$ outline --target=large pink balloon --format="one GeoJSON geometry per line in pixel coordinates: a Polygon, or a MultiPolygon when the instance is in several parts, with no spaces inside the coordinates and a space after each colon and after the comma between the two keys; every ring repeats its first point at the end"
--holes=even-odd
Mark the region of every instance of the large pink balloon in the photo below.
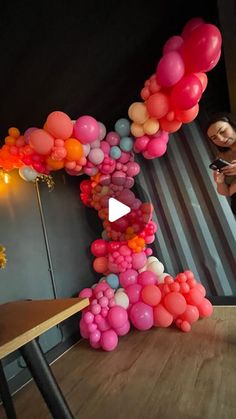
{"type": "Polygon", "coordinates": [[[139,330],[146,330],[150,329],[153,325],[154,320],[153,319],[153,308],[148,305],[142,302],[137,302],[131,307],[130,314],[130,319],[133,325],[139,330]]]}
{"type": "Polygon", "coordinates": [[[150,141],[147,147],[147,151],[150,156],[156,157],[160,157],[165,154],[165,153],[167,149],[167,144],[165,140],[164,141],[160,139],[156,138],[150,141]]]}
{"type": "Polygon", "coordinates": [[[45,155],[49,154],[52,149],[54,145],[54,139],[49,133],[42,129],[36,129],[31,132],[29,139],[29,143],[32,148],[38,153],[44,155],[45,155]]]}
{"type": "Polygon", "coordinates": [[[201,82],[198,77],[192,74],[190,74],[183,77],[173,88],[171,94],[171,102],[172,108],[182,110],[186,110],[191,108],[198,103],[201,97],[202,91],[202,86],[201,82]]]}
{"type": "Polygon", "coordinates": [[[219,30],[215,25],[209,24],[203,24],[194,29],[189,38],[185,42],[183,55],[185,64],[188,72],[206,72],[211,68],[212,64],[217,58],[221,49],[222,42],[222,38],[221,34],[219,30]]]}
{"type": "Polygon", "coordinates": [[[118,338],[117,333],[113,330],[112,329],[102,332],[101,337],[100,344],[101,342],[101,347],[106,351],[111,351],[115,349],[118,343],[118,338]]]}
{"type": "Polygon", "coordinates": [[[88,115],[84,115],[84,116],[79,117],[76,121],[74,125],[74,136],[78,139],[79,139],[81,143],[85,144],[87,143],[91,143],[97,139],[100,133],[100,128],[98,123],[95,118],[92,117],[88,115]]]}
{"type": "Polygon", "coordinates": [[[108,320],[112,328],[116,329],[117,328],[124,326],[124,324],[128,321],[128,317],[127,312],[124,308],[118,305],[117,305],[109,309],[108,316],[108,320]]]}
{"type": "Polygon", "coordinates": [[[171,52],[166,53],[160,60],[158,64],[156,72],[157,80],[158,84],[159,84],[164,87],[169,87],[174,85],[183,77],[185,70],[185,68],[183,60],[181,56],[178,52],[174,51],[169,51],[171,52]]]}

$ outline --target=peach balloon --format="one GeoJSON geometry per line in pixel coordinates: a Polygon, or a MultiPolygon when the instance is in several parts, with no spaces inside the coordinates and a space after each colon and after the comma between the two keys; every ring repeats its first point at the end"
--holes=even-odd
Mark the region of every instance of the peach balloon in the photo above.
{"type": "Polygon", "coordinates": [[[149,118],[143,125],[143,129],[145,134],[152,135],[156,134],[158,132],[159,128],[159,123],[156,119],[152,118],[149,118]]]}
{"type": "Polygon", "coordinates": [[[65,139],[70,138],[71,135],[73,131],[73,124],[70,118],[66,113],[59,111],[54,111],[48,115],[45,126],[45,129],[52,135],[56,138],[65,139]]]}
{"type": "Polygon", "coordinates": [[[154,322],[154,326],[159,327],[168,327],[172,324],[173,320],[173,315],[167,311],[165,307],[161,304],[160,304],[153,308],[154,322]]]}
{"type": "Polygon", "coordinates": [[[144,287],[141,292],[141,297],[144,303],[149,304],[147,305],[155,306],[159,304],[161,299],[161,292],[159,288],[155,285],[150,284],[145,286],[144,287]]]}
{"type": "Polygon", "coordinates": [[[147,110],[150,116],[154,117],[158,119],[162,118],[163,117],[168,113],[169,109],[169,100],[168,96],[160,91],[156,93],[155,93],[149,97],[146,103],[147,107],[147,110]]]}
{"type": "Polygon", "coordinates": [[[83,147],[81,143],[77,140],[73,138],[70,138],[66,140],[64,146],[67,152],[66,159],[69,160],[73,161],[76,160],[80,160],[80,159],[83,155],[83,147]]]}
{"type": "Polygon", "coordinates": [[[160,121],[160,125],[162,130],[170,133],[175,132],[181,127],[182,123],[183,122],[176,121],[178,120],[169,121],[165,118],[161,118],[160,121]]]}
{"type": "Polygon", "coordinates": [[[131,120],[133,120],[135,123],[142,124],[147,120],[149,115],[148,114],[147,109],[145,104],[141,102],[134,102],[130,107],[128,111],[128,114],[131,120]]]}
{"type": "Polygon", "coordinates": [[[183,122],[181,123],[186,123],[190,122],[194,120],[198,114],[199,110],[199,104],[197,104],[191,108],[187,110],[177,110],[175,111],[175,115],[176,121],[183,122]]]}
{"type": "Polygon", "coordinates": [[[207,86],[208,82],[208,78],[206,74],[202,72],[198,72],[200,73],[194,73],[194,75],[198,77],[202,85],[202,92],[204,92],[207,86]]]}
{"type": "Polygon", "coordinates": [[[35,129],[31,134],[29,138],[29,143],[32,148],[38,153],[44,155],[49,154],[52,149],[54,145],[54,139],[49,133],[42,129],[35,129]]]}
{"type": "Polygon", "coordinates": [[[144,135],[145,134],[144,132],[143,125],[135,123],[132,123],[131,126],[131,132],[134,137],[140,137],[144,135]]]}

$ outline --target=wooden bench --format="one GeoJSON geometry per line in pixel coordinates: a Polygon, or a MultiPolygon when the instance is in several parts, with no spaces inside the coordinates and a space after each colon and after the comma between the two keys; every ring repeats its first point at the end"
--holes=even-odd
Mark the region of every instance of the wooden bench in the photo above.
{"type": "MultiPolygon", "coordinates": [[[[40,335],[73,315],[89,305],[89,299],[73,298],[67,299],[44,300],[22,301],[15,301],[0,305],[0,359],[1,359],[18,349],[22,355],[44,399],[54,418],[67,419],[74,418],[58,386],[55,378],[36,339],[40,335]]],[[[1,396],[8,419],[15,419],[16,415],[1,362],[0,363],[0,390],[1,396]]]]}

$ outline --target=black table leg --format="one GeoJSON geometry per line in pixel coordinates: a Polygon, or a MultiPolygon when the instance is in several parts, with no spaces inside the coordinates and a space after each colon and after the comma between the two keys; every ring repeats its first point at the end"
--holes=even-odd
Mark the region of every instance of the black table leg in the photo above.
{"type": "Polygon", "coordinates": [[[73,419],[73,416],[66,402],[49,366],[39,345],[35,339],[20,348],[20,351],[41,393],[48,407],[51,412],[54,419],[73,419]]]}
{"type": "Polygon", "coordinates": [[[4,408],[8,419],[15,419],[17,418],[16,415],[12,399],[10,393],[7,381],[5,375],[4,371],[1,360],[0,362],[0,393],[4,408]]]}

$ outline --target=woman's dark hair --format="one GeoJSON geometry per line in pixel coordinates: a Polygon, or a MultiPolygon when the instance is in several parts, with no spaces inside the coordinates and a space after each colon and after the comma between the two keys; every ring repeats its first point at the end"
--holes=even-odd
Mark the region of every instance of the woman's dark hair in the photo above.
{"type": "MultiPolygon", "coordinates": [[[[210,126],[211,125],[219,121],[228,122],[236,132],[236,119],[231,113],[225,112],[217,112],[210,116],[209,115],[208,123],[206,128],[206,132],[210,126]]],[[[227,147],[222,147],[215,145],[215,146],[220,152],[224,152],[229,150],[229,148],[227,147]]]]}

